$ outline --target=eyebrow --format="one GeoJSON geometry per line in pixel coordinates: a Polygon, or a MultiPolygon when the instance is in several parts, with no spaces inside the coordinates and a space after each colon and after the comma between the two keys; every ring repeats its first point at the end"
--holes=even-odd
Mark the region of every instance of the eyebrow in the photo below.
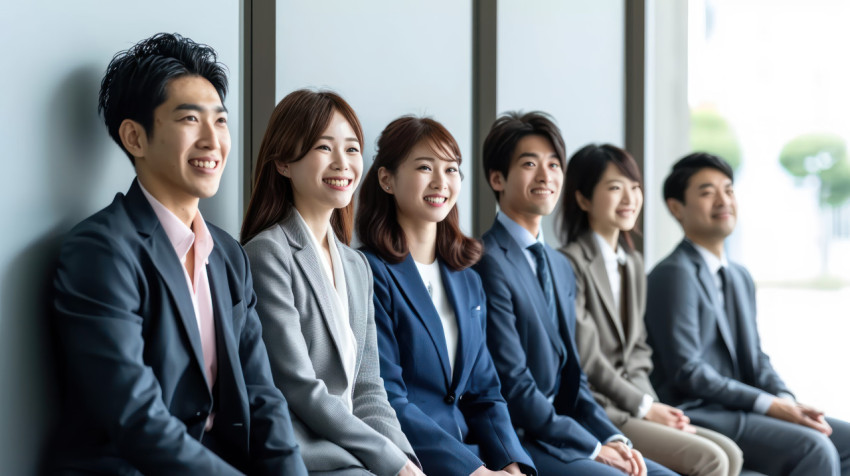
{"type": "MultiPolygon", "coordinates": [[[[435,162],[436,159],[434,157],[422,156],[423,157],[419,157],[412,159],[415,161],[422,161],[435,162]]],[[[458,163],[458,160],[453,158],[448,158],[438,157],[436,158],[444,162],[457,163],[458,163]]]]}
{"type": "MultiPolygon", "coordinates": [[[[332,136],[322,136],[318,138],[331,141],[335,140],[336,139],[332,136]]],[[[355,137],[350,137],[343,139],[346,141],[351,141],[359,143],[359,140],[355,137]]]]}
{"type": "MultiPolygon", "coordinates": [[[[202,112],[206,112],[207,108],[201,106],[196,104],[187,103],[183,103],[175,107],[174,111],[187,110],[202,112]]],[[[220,105],[213,108],[212,110],[217,113],[227,113],[228,111],[224,105],[220,105]]]]}
{"type": "MultiPolygon", "coordinates": [[[[534,152],[523,152],[516,158],[519,159],[527,157],[540,158],[540,155],[534,152]]],[[[560,160],[559,156],[555,153],[554,152],[547,157],[548,158],[555,158],[559,160],[560,160]]]]}

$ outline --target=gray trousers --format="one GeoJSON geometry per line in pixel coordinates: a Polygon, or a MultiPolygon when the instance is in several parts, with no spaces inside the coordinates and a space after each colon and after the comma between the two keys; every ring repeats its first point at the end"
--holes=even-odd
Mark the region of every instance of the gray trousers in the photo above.
{"type": "Polygon", "coordinates": [[[850,423],[831,418],[826,419],[834,431],[829,437],[807,427],[751,412],[704,409],[697,409],[686,412],[694,424],[712,429],[727,436],[736,442],[743,452],[744,458],[744,468],[769,475],[810,476],[850,476],[850,423]]]}

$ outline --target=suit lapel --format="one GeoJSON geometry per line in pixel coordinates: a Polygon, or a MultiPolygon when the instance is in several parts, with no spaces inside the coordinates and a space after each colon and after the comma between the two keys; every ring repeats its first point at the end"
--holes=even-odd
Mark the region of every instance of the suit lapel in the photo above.
{"type": "Polygon", "coordinates": [[[744,372],[746,381],[752,381],[755,374],[755,353],[752,351],[758,347],[753,340],[754,334],[754,330],[751,325],[754,321],[753,317],[749,314],[749,308],[742,305],[743,301],[742,294],[746,288],[743,279],[734,267],[730,264],[727,269],[727,277],[730,281],[730,285],[734,291],[732,296],[734,300],[733,305],[737,313],[738,331],[739,340],[744,344],[736,349],[739,353],[739,364],[744,372]]]}
{"type": "Polygon", "coordinates": [[[466,373],[466,363],[472,358],[468,354],[472,347],[468,341],[472,334],[470,326],[474,324],[468,315],[470,308],[467,294],[459,291],[462,284],[458,275],[459,272],[449,269],[446,264],[440,261],[440,268],[445,290],[456,317],[458,332],[457,346],[451,390],[458,388],[466,373]]]}
{"type": "Polygon", "coordinates": [[[188,287],[183,266],[153,209],[143,194],[136,178],[126,196],[128,204],[127,208],[137,226],[138,232],[147,237],[146,241],[153,264],[162,278],[172,298],[186,334],[194,356],[198,370],[205,376],[203,355],[198,324],[188,287]]]}
{"type": "MultiPolygon", "coordinates": [[[[439,357],[447,388],[451,387],[451,368],[449,363],[445,336],[441,321],[413,260],[409,253],[402,262],[397,264],[387,264],[387,268],[395,280],[408,303],[427,330],[439,357]]],[[[448,287],[444,281],[444,287],[448,287]]]]}
{"type": "Polygon", "coordinates": [[[626,254],[627,257],[625,269],[625,273],[627,277],[627,300],[626,305],[628,309],[627,317],[628,321],[627,328],[622,332],[625,337],[624,346],[630,352],[640,338],[642,338],[644,326],[643,321],[643,313],[640,309],[639,301],[641,293],[638,289],[638,273],[634,255],[634,251],[626,254]]]}
{"type": "Polygon", "coordinates": [[[579,238],[579,242],[589,263],[588,270],[590,276],[596,288],[607,313],[608,318],[612,325],[616,330],[620,340],[621,345],[625,346],[626,340],[625,334],[620,316],[616,309],[613,294],[605,265],[605,261],[591,232],[585,233],[579,238]]]}
{"type": "Polygon", "coordinates": [[[327,284],[327,280],[321,267],[320,258],[310,244],[311,237],[307,234],[311,233],[296,214],[297,210],[293,210],[290,214],[280,225],[288,239],[293,250],[293,258],[313,291],[313,295],[317,301],[320,313],[336,350],[340,365],[344,368],[341,341],[343,337],[339,335],[336,325],[331,321],[334,317],[330,293],[335,293],[336,289],[327,284]]]}
{"type": "MultiPolygon", "coordinates": [[[[533,272],[523,251],[506,229],[497,220],[492,228],[495,238],[505,254],[505,259],[513,265],[513,269],[517,273],[516,280],[525,290],[526,295],[530,296],[536,314],[540,319],[552,344],[563,357],[564,350],[559,331],[547,317],[549,312],[547,308],[545,296],[536,276],[533,272]]],[[[563,276],[556,276],[553,271],[553,283],[556,293],[556,297],[561,301],[561,293],[558,293],[559,283],[563,283],[563,276]]],[[[551,255],[549,261],[551,262],[551,255]]]]}
{"type": "Polygon", "coordinates": [[[207,272],[210,285],[216,331],[218,369],[216,377],[219,401],[219,408],[228,408],[227,412],[219,412],[221,417],[216,419],[217,424],[239,425],[242,432],[247,430],[243,423],[250,421],[246,406],[241,402],[240,395],[247,395],[244,378],[236,378],[237,374],[241,375],[241,365],[238,355],[238,346],[233,333],[233,311],[232,300],[227,298],[230,292],[227,281],[227,272],[221,252],[218,246],[214,246],[207,267],[207,272]],[[225,415],[230,415],[238,411],[242,420],[224,421],[225,415]]]}
{"type": "MultiPolygon", "coordinates": [[[[360,289],[363,283],[358,282],[358,277],[354,273],[358,265],[355,253],[338,242],[337,243],[337,248],[342,261],[346,284],[349,313],[349,323],[353,333],[357,345],[356,354],[355,375],[359,374],[359,368],[362,358],[363,347],[365,342],[367,311],[362,308],[361,303],[366,289],[360,289]]],[[[371,295],[367,297],[371,300],[371,295]]]]}
{"type": "Polygon", "coordinates": [[[733,362],[737,362],[737,355],[734,343],[731,337],[731,333],[728,320],[725,315],[725,311],[719,300],[716,283],[705,262],[696,250],[688,242],[683,242],[681,245],[690,257],[697,269],[697,274],[703,292],[707,299],[711,304],[714,310],[715,317],[720,334],[729,352],[733,362]]]}

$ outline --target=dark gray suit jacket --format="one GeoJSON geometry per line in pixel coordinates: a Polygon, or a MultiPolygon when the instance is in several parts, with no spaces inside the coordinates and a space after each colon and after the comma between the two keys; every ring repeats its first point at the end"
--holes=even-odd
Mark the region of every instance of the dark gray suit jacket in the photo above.
{"type": "Polygon", "coordinates": [[[318,257],[310,244],[310,232],[293,211],[287,218],[253,238],[245,246],[255,278],[255,287],[258,298],[257,310],[263,325],[263,337],[268,348],[274,380],[290,403],[293,425],[308,471],[331,471],[349,467],[364,467],[375,474],[395,476],[410,458],[416,462],[413,451],[388,400],[380,373],[373,303],[373,281],[370,268],[363,254],[338,242],[337,246],[344,270],[348,296],[350,323],[357,344],[354,386],[352,390],[353,414],[340,397],[348,385],[339,348],[340,338],[330,320],[335,318],[330,293],[336,292],[327,282],[318,257]]]}
{"type": "Polygon", "coordinates": [[[207,266],[214,311],[218,361],[218,371],[213,393],[208,387],[204,373],[200,334],[183,268],[157,216],[135,180],[126,195],[118,194],[112,204],[73,228],[63,244],[55,284],[56,329],[59,340],[58,352],[65,390],[56,453],[50,458],[56,472],[135,475],[242,474],[307,475],[291,427],[285,400],[274,385],[257,315],[250,271],[245,253],[227,233],[208,223],[214,246],[207,266]],[[209,412],[217,412],[211,432],[203,431],[209,412]],[[201,441],[211,437],[218,443],[216,454],[201,441]]]}
{"type": "Polygon", "coordinates": [[[627,309],[625,324],[614,304],[614,291],[610,287],[604,259],[592,232],[586,232],[561,250],[571,261],[576,278],[576,341],[582,365],[595,397],[615,424],[624,425],[630,416],[636,416],[644,395],[648,394],[658,399],[648,377],[652,369],[652,351],[647,342],[647,335],[643,320],[645,306],[646,280],[641,255],[636,252],[627,252],[625,268],[628,286],[623,300],[627,309]]]}
{"type": "Polygon", "coordinates": [[[728,278],[736,293],[736,311],[739,320],[742,346],[735,346],[724,310],[717,295],[715,281],[702,257],[688,240],[683,240],[672,253],[657,265],[648,277],[648,291],[645,321],[654,353],[655,371],[651,377],[661,400],[684,409],[701,408],[751,411],[758,396],[764,392],[776,395],[782,392],[791,393],[772,366],[767,355],[762,351],[756,323],[756,309],[755,286],[745,267],[729,262],[728,278]]]}

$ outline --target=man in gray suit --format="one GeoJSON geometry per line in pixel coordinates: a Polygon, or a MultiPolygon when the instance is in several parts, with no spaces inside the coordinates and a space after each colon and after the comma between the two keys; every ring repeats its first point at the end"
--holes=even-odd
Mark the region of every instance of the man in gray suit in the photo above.
{"type": "Polygon", "coordinates": [[[685,240],[649,274],[645,321],[654,355],[655,370],[652,379],[661,400],[687,410],[693,423],[715,430],[733,439],[744,452],[744,467],[767,474],[812,475],[850,475],[850,423],[824,416],[823,412],[797,402],[762,350],[756,324],[755,289],[752,278],[744,267],[728,261],[724,253],[724,239],[735,229],[737,205],[733,189],[733,171],[721,158],[705,153],[693,153],[676,162],[664,185],[664,195],[668,208],[684,230],[685,240]]]}

